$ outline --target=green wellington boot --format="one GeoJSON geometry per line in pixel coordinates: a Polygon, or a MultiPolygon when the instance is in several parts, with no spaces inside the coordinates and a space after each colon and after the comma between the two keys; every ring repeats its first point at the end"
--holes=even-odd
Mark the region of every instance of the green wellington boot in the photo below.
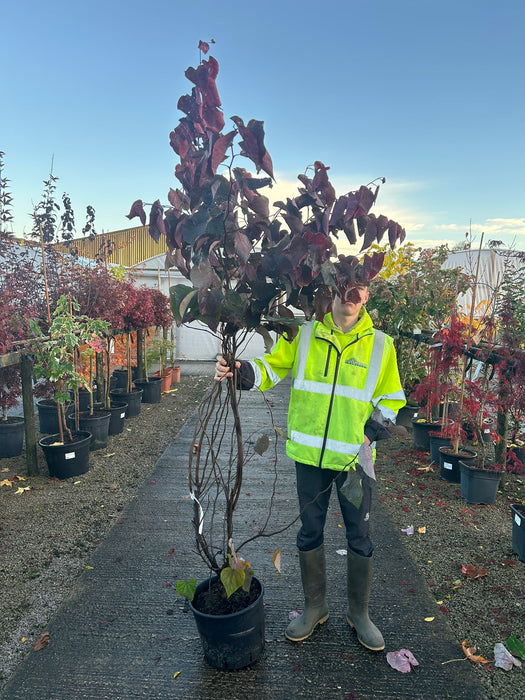
{"type": "Polygon", "coordinates": [[[324,623],[329,618],[328,607],[326,601],[326,573],[324,545],[320,545],[316,549],[304,552],[300,550],[299,555],[302,582],[305,600],[304,611],[300,616],[291,621],[285,632],[286,638],[292,641],[302,641],[311,635],[316,625],[324,623]]]}
{"type": "Polygon", "coordinates": [[[382,634],[370,619],[368,612],[372,575],[372,557],[360,556],[348,548],[347,565],[348,569],[347,582],[348,604],[347,621],[350,626],[356,629],[358,641],[367,648],[374,651],[381,651],[386,647],[382,634]]]}

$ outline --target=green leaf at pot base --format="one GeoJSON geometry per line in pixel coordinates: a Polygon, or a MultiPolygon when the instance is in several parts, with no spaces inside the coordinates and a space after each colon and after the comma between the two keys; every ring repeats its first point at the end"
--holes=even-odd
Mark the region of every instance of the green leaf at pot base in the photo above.
{"type": "Polygon", "coordinates": [[[186,598],[191,602],[195,596],[196,588],[196,581],[193,577],[187,581],[178,580],[176,586],[176,590],[178,594],[186,598]]]}
{"type": "Polygon", "coordinates": [[[230,567],[225,567],[220,574],[220,578],[226,592],[228,598],[237,590],[243,586],[246,577],[244,569],[234,569],[230,567]]]}
{"type": "Polygon", "coordinates": [[[513,655],[525,661],[525,644],[524,644],[514,636],[510,636],[506,641],[505,645],[508,651],[513,655]]]}

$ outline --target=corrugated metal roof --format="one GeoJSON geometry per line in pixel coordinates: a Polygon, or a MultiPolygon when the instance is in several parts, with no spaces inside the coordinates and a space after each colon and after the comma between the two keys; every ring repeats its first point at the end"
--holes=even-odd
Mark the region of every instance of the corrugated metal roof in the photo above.
{"type": "MultiPolygon", "coordinates": [[[[149,234],[147,225],[106,233],[97,234],[93,239],[84,238],[76,239],[72,242],[78,249],[79,255],[93,259],[99,257],[107,262],[130,267],[134,266],[143,261],[166,252],[166,241],[162,238],[156,244],[149,234]]],[[[67,250],[63,243],[56,246],[61,250],[67,250]]]]}

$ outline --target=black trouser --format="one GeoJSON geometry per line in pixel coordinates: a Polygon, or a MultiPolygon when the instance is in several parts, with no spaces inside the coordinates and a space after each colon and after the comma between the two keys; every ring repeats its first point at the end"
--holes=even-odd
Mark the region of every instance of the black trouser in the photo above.
{"type": "MultiPolygon", "coordinates": [[[[300,551],[308,551],[314,549],[324,543],[324,528],[332,487],[335,482],[340,506],[346,530],[346,536],[349,548],[361,556],[372,556],[373,546],[369,532],[369,522],[371,502],[371,488],[369,479],[363,473],[363,499],[359,510],[354,506],[339,492],[347,477],[347,472],[341,472],[317,467],[296,462],[297,486],[302,525],[297,536],[297,546],[300,551]]],[[[358,465],[358,470],[362,471],[358,465]]]]}

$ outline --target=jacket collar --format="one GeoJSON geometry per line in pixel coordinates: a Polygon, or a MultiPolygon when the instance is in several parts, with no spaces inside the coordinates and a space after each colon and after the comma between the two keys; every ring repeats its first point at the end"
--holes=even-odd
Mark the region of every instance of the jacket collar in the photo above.
{"type": "Polygon", "coordinates": [[[368,333],[373,327],[373,323],[371,318],[363,306],[360,310],[357,323],[347,332],[345,334],[334,322],[331,313],[326,314],[322,323],[317,324],[316,335],[321,334],[322,336],[331,335],[336,335],[345,339],[363,335],[364,333],[368,333]]]}
{"type": "Polygon", "coordinates": [[[363,307],[360,311],[358,321],[347,333],[343,333],[340,328],[336,326],[332,318],[331,313],[327,314],[322,322],[316,322],[314,329],[315,337],[326,340],[340,352],[363,336],[370,335],[373,331],[373,324],[370,317],[363,307]]]}

